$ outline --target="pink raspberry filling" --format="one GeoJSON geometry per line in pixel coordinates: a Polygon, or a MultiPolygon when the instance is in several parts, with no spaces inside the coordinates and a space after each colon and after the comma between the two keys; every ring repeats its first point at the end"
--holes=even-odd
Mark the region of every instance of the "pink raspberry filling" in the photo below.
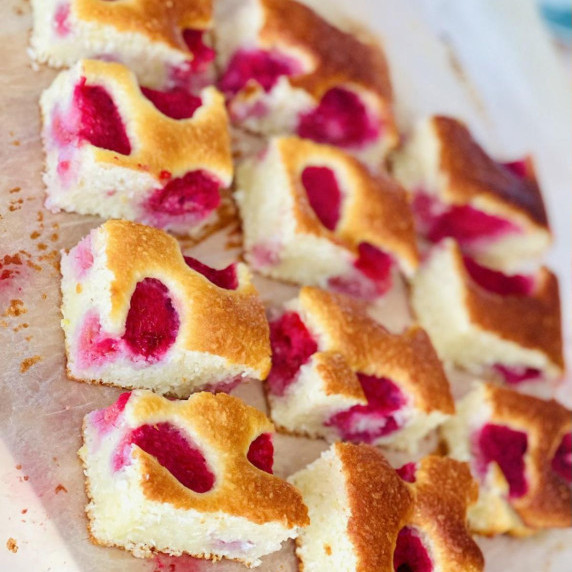
{"type": "Polygon", "coordinates": [[[153,104],[157,109],[170,118],[178,120],[191,118],[197,109],[202,105],[202,101],[200,97],[193,95],[181,88],[175,88],[168,91],[159,91],[144,87],[141,87],[141,91],[153,104]]]}
{"type": "Polygon", "coordinates": [[[113,461],[113,467],[116,472],[131,462],[131,449],[134,444],[156,459],[164,467],[184,486],[198,493],[206,493],[214,487],[215,478],[198,446],[178,428],[170,423],[163,422],[143,425],[131,431],[117,448],[113,461]]]}
{"type": "Polygon", "coordinates": [[[55,32],[57,36],[62,37],[68,36],[71,31],[70,25],[69,23],[70,7],[69,3],[60,3],[55,10],[53,26],[55,32]]]}
{"type": "Polygon", "coordinates": [[[415,462],[409,462],[404,465],[398,469],[396,471],[401,478],[405,481],[409,483],[413,483],[417,480],[415,474],[416,474],[417,466],[415,462]]]}
{"type": "Polygon", "coordinates": [[[257,82],[267,93],[274,87],[281,76],[291,76],[301,72],[300,64],[296,60],[277,51],[251,50],[239,50],[232,57],[227,68],[218,85],[222,91],[233,96],[246,86],[251,80],[257,82]]]}
{"type": "Polygon", "coordinates": [[[394,572],[433,572],[433,564],[428,552],[424,546],[416,529],[411,527],[405,527],[399,533],[393,558],[394,572]]]}
{"type": "Polygon", "coordinates": [[[502,425],[492,424],[486,424],[480,431],[476,437],[476,445],[478,449],[477,458],[477,470],[484,475],[490,462],[496,462],[506,479],[509,486],[509,498],[518,498],[526,494],[528,487],[525,474],[524,456],[528,447],[528,438],[525,432],[514,430],[502,425]]]}
{"type": "Polygon", "coordinates": [[[131,152],[131,145],[117,107],[106,89],[101,86],[86,84],[86,78],[82,78],[74,90],[74,104],[80,112],[79,138],[87,141],[94,146],[113,151],[128,156],[131,152]]]}
{"type": "Polygon", "coordinates": [[[502,163],[499,164],[512,172],[515,175],[521,178],[527,177],[528,173],[528,169],[526,160],[518,160],[510,162],[502,163]]]}
{"type": "Polygon", "coordinates": [[[340,218],[342,195],[335,175],[332,169],[325,167],[309,166],[302,171],[301,180],[306,192],[311,206],[321,223],[329,230],[334,230],[340,218]]]}
{"type": "Polygon", "coordinates": [[[175,342],[180,324],[179,318],[170,298],[168,288],[160,281],[154,278],[146,278],[137,284],[131,299],[130,307],[127,315],[124,338],[127,346],[136,356],[140,356],[149,362],[155,362],[161,358],[175,342]]]}
{"type": "Polygon", "coordinates": [[[422,192],[417,192],[414,197],[412,207],[419,231],[431,242],[436,243],[447,237],[453,237],[462,247],[470,246],[477,241],[484,239],[497,239],[507,234],[520,232],[521,228],[506,219],[480,211],[469,205],[463,205],[447,207],[436,198],[422,192]]]}
{"type": "Polygon", "coordinates": [[[274,451],[271,433],[264,433],[260,435],[251,443],[247,456],[248,461],[261,470],[271,474],[273,473],[273,459],[274,451]]]}
{"type": "Polygon", "coordinates": [[[187,265],[207,278],[212,283],[221,288],[231,290],[236,290],[239,284],[236,269],[236,265],[232,264],[225,268],[220,270],[214,269],[202,263],[198,260],[191,257],[185,256],[184,259],[187,265]]]}
{"type": "Polygon", "coordinates": [[[130,391],[121,394],[116,402],[107,408],[95,411],[90,416],[90,421],[97,429],[100,435],[105,434],[112,429],[117,427],[117,423],[120,416],[124,410],[131,395],[130,391]]]}
{"type": "Polygon", "coordinates": [[[191,65],[191,72],[201,72],[206,70],[208,66],[215,58],[215,51],[204,43],[204,30],[186,29],[183,32],[183,39],[189,50],[194,55],[191,65]]]}
{"type": "Polygon", "coordinates": [[[463,259],[465,267],[472,280],[484,289],[490,292],[504,296],[528,296],[532,295],[535,285],[535,280],[533,276],[517,274],[513,275],[507,275],[501,272],[486,267],[479,264],[472,259],[465,256],[463,259]]]}
{"type": "Polygon", "coordinates": [[[505,382],[511,385],[516,385],[523,382],[530,381],[538,381],[542,379],[542,373],[539,369],[523,366],[508,366],[501,364],[493,364],[493,369],[503,377],[505,382]]]}
{"type": "Polygon", "coordinates": [[[551,466],[554,471],[569,483],[572,483],[572,433],[567,433],[563,438],[552,460],[551,466]]]}
{"type": "Polygon", "coordinates": [[[183,177],[171,179],[164,187],[155,190],[147,202],[147,208],[151,211],[173,216],[191,215],[198,220],[204,219],[220,205],[221,198],[219,193],[220,183],[211,175],[202,169],[186,173],[183,177]]]}
{"type": "Polygon", "coordinates": [[[96,311],[87,312],[79,333],[78,346],[78,360],[80,368],[86,368],[103,365],[105,361],[113,359],[119,350],[120,341],[105,334],[102,330],[100,320],[96,311]]]}
{"type": "Polygon", "coordinates": [[[399,429],[400,424],[395,415],[407,402],[405,397],[397,385],[389,379],[376,377],[358,373],[358,378],[368,401],[368,405],[356,405],[345,411],[341,411],[330,418],[324,425],[337,428],[342,439],[347,441],[371,443],[380,437],[387,435],[399,429]]]}
{"type": "Polygon", "coordinates": [[[82,280],[93,265],[94,260],[92,251],[91,234],[89,234],[80,241],[75,248],[71,250],[70,254],[74,262],[74,267],[77,280],[82,280]]]}
{"type": "Polygon", "coordinates": [[[311,356],[319,350],[317,343],[297,313],[288,311],[277,320],[270,323],[270,338],[272,350],[272,368],[267,380],[270,393],[281,397],[289,385],[293,382],[300,367],[309,361],[311,356]]]}
{"type": "Polygon", "coordinates": [[[308,113],[301,116],[297,130],[298,134],[303,138],[310,139],[320,143],[330,144],[342,147],[362,147],[378,138],[380,131],[379,122],[374,120],[359,97],[352,91],[337,87],[327,91],[316,108],[308,113]]]}
{"type": "Polygon", "coordinates": [[[339,292],[364,299],[375,299],[386,293],[392,287],[392,275],[393,259],[389,254],[366,242],[361,242],[358,247],[358,257],[354,263],[357,272],[352,275],[333,277],[328,282],[329,287],[339,292]]]}

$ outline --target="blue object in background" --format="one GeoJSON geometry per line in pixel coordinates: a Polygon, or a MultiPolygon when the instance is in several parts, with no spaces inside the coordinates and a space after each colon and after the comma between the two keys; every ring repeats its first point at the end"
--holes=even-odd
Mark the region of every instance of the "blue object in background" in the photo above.
{"type": "Polygon", "coordinates": [[[556,38],[570,46],[572,43],[572,2],[569,0],[539,0],[539,5],[541,13],[545,21],[556,38]]]}

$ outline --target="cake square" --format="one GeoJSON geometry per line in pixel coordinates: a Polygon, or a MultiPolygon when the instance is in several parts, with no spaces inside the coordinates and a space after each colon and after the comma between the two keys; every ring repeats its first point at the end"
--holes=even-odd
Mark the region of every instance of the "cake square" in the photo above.
{"type": "Polygon", "coordinates": [[[333,441],[342,440],[369,443],[414,451],[423,437],[455,412],[447,377],[426,333],[416,325],[400,334],[392,334],[368,315],[366,307],[353,299],[310,287],[304,287],[297,298],[286,305],[284,312],[270,323],[270,333],[273,356],[272,368],[266,383],[267,395],[273,421],[283,430],[333,441]]]}
{"type": "Polygon", "coordinates": [[[419,232],[429,241],[435,243],[446,237],[454,238],[466,253],[487,265],[502,270],[511,271],[522,266],[523,260],[539,258],[551,243],[551,234],[542,195],[537,182],[533,164],[530,158],[510,163],[500,163],[491,158],[473,137],[467,127],[457,119],[441,116],[433,116],[420,123],[409,141],[401,152],[396,154],[393,160],[393,173],[412,194],[412,206],[419,232]]]}
{"type": "Polygon", "coordinates": [[[548,528],[572,526],[572,412],[554,400],[547,401],[488,383],[480,383],[457,404],[457,414],[442,426],[441,433],[451,457],[470,463],[472,473],[479,483],[480,491],[478,503],[469,510],[469,522],[474,531],[488,535],[507,533],[518,536],[526,535],[548,528]]]}
{"type": "Polygon", "coordinates": [[[308,524],[307,510],[298,491],[291,485],[272,474],[273,454],[272,425],[263,413],[233,397],[223,394],[198,393],[183,401],[171,401],[145,390],[121,394],[115,405],[86,415],[83,426],[83,445],[79,452],[84,468],[89,503],[86,508],[91,538],[97,544],[124,548],[139,557],[150,557],[155,551],[176,555],[185,554],[215,560],[230,558],[252,567],[259,565],[261,557],[279,549],[284,540],[296,537],[301,527],[308,524]]]}
{"type": "Polygon", "coordinates": [[[561,376],[564,368],[558,283],[555,275],[544,267],[533,275],[508,275],[480,265],[470,258],[462,255],[459,246],[449,238],[434,247],[412,281],[412,306],[421,325],[427,330],[436,349],[442,359],[478,374],[494,375],[509,383],[515,384],[529,380],[554,379],[561,376]]]}
{"type": "Polygon", "coordinates": [[[265,379],[270,368],[269,330],[264,308],[252,283],[249,271],[244,264],[234,264],[218,272],[189,257],[183,257],[176,240],[162,231],[127,221],[113,221],[105,223],[90,233],[67,253],[62,252],[62,325],[65,336],[68,376],[73,379],[130,388],[151,389],[159,393],[183,397],[200,388],[219,390],[231,388],[244,378],[265,379]]]}
{"type": "Polygon", "coordinates": [[[473,478],[467,464],[450,458],[430,455],[415,463],[409,463],[397,470],[398,474],[408,483],[414,498],[414,507],[413,514],[405,528],[399,534],[393,562],[395,570],[414,570],[418,572],[436,570],[447,572],[481,572],[484,568],[484,556],[468,531],[467,510],[476,503],[479,493],[477,482],[473,478]]]}
{"type": "Polygon", "coordinates": [[[218,2],[215,6],[217,57],[222,74],[218,85],[227,96],[232,121],[254,132],[264,134],[296,134],[304,138],[340,147],[354,154],[373,169],[380,167],[387,152],[398,143],[398,134],[392,112],[392,91],[387,64],[382,50],[371,38],[361,39],[330,24],[306,5],[290,0],[248,0],[232,6],[228,1],[218,2]]]}
{"type": "Polygon", "coordinates": [[[243,225],[245,255],[252,269],[268,276],[304,285],[327,287],[362,298],[371,299],[381,296],[391,287],[393,274],[398,270],[408,276],[412,275],[418,263],[418,257],[413,220],[405,193],[401,187],[384,174],[373,175],[353,157],[336,148],[293,137],[276,137],[271,140],[267,148],[260,156],[246,160],[237,168],[237,200],[243,225]]]}
{"type": "Polygon", "coordinates": [[[155,2],[147,0],[136,0],[117,2],[106,0],[32,0],[33,16],[33,28],[30,53],[34,60],[57,68],[70,67],[80,59],[91,58],[120,62],[132,69],[143,84],[158,89],[169,89],[175,87],[190,89],[199,89],[214,79],[214,51],[211,46],[212,12],[212,0],[174,0],[167,2],[155,2]]]}
{"type": "Polygon", "coordinates": [[[122,64],[83,59],[70,70],[62,72],[42,95],[40,102],[43,124],[42,135],[46,158],[45,182],[47,191],[46,207],[53,211],[63,210],[85,214],[95,214],[107,218],[123,218],[155,226],[181,234],[197,235],[220,219],[224,206],[221,194],[231,184],[233,172],[227,116],[222,95],[213,88],[205,88],[198,97],[181,90],[159,91],[139,86],[134,75],[122,64]]]}
{"type": "Polygon", "coordinates": [[[369,445],[355,445],[347,443],[335,443],[315,461],[287,479],[301,492],[309,513],[310,525],[302,530],[296,541],[300,568],[307,572],[333,570],[346,572],[393,571],[393,556],[399,533],[407,524],[413,512],[413,496],[407,484],[399,478],[380,451],[369,445]]]}

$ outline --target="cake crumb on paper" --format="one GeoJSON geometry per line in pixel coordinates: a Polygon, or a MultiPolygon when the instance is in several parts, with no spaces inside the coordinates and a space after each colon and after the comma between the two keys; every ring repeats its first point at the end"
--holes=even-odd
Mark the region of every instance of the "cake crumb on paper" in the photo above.
{"type": "Polygon", "coordinates": [[[38,355],[24,359],[21,363],[20,366],[20,373],[24,373],[29,370],[32,366],[41,361],[42,357],[38,355]]]}
{"type": "Polygon", "coordinates": [[[60,483],[55,488],[54,492],[57,494],[61,492],[67,493],[68,492],[67,488],[60,483]]]}
{"type": "Polygon", "coordinates": [[[12,552],[15,553],[17,552],[19,547],[18,546],[17,541],[13,538],[11,537],[7,540],[6,545],[7,549],[12,552]]]}

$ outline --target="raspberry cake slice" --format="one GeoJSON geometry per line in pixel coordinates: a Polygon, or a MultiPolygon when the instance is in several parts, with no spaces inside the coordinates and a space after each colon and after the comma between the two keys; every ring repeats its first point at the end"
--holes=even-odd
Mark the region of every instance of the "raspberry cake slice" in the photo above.
{"type": "Polygon", "coordinates": [[[456,119],[436,115],[421,123],[402,153],[398,154],[394,162],[394,174],[413,194],[412,205],[418,229],[425,238],[434,243],[446,237],[455,238],[465,252],[483,263],[499,269],[511,270],[522,265],[523,259],[534,259],[543,254],[551,242],[551,234],[542,197],[530,159],[503,164],[493,160],[474,139],[465,125],[456,119]]]}
{"type": "Polygon", "coordinates": [[[140,87],[132,73],[121,64],[84,59],[70,70],[62,72],[42,95],[40,102],[43,122],[42,136],[46,155],[46,168],[44,179],[47,189],[46,207],[54,211],[60,210],[133,220],[182,234],[200,234],[206,225],[215,224],[222,210],[222,192],[230,185],[233,173],[227,117],[222,96],[213,88],[205,88],[198,97],[181,90],[161,91],[140,87]]]}
{"type": "MultiPolygon", "coordinates": [[[[393,571],[393,556],[400,532],[407,524],[413,512],[413,495],[406,483],[402,481],[379,450],[371,446],[336,443],[311,464],[287,479],[299,489],[308,508],[311,525],[302,530],[296,541],[300,568],[307,572],[321,572],[325,570],[348,572],[393,571]]],[[[430,569],[420,569],[419,572],[429,572],[430,569]]]]}
{"type": "Polygon", "coordinates": [[[222,270],[214,270],[189,257],[184,258],[176,240],[162,231],[127,221],[108,221],[84,238],[61,259],[62,285],[62,325],[65,335],[68,375],[73,379],[122,387],[151,389],[159,393],[185,397],[198,388],[229,389],[244,378],[265,379],[270,368],[269,330],[264,308],[253,285],[247,267],[238,263],[222,270]]]}
{"type": "Polygon", "coordinates": [[[397,144],[398,136],[392,112],[392,90],[385,56],[378,45],[360,39],[333,26],[305,5],[291,0],[248,0],[232,7],[228,0],[216,4],[217,56],[222,73],[218,86],[226,93],[232,121],[254,132],[267,135],[295,133],[304,138],[340,147],[351,152],[371,167],[379,168],[386,153],[397,144]]]}
{"type": "Polygon", "coordinates": [[[533,275],[507,275],[483,266],[462,254],[458,245],[450,239],[446,239],[432,250],[412,281],[412,305],[421,325],[427,330],[437,351],[442,359],[479,374],[494,375],[511,384],[516,384],[530,380],[553,379],[562,375],[564,366],[562,344],[559,294],[557,277],[544,267],[533,275]]]}
{"type": "Polygon", "coordinates": [[[140,390],[121,395],[115,404],[86,415],[83,426],[83,445],[79,452],[84,467],[89,503],[86,508],[91,538],[96,544],[121,547],[140,557],[149,557],[154,551],[176,555],[185,554],[215,560],[226,558],[237,560],[251,567],[259,565],[261,557],[279,549],[283,541],[297,536],[301,528],[308,524],[307,510],[298,491],[291,485],[272,474],[273,454],[272,435],[273,427],[264,414],[236,398],[223,394],[198,393],[183,401],[171,401],[147,391],[140,390]]]}
{"type": "Polygon", "coordinates": [[[405,527],[399,533],[393,561],[395,571],[434,572],[456,572],[460,570],[467,572],[481,572],[484,568],[483,554],[468,531],[467,510],[476,503],[479,492],[477,483],[473,478],[467,464],[446,457],[428,456],[416,463],[409,463],[398,469],[398,473],[407,483],[414,496],[414,507],[413,514],[405,527]]]}
{"type": "Polygon", "coordinates": [[[246,258],[253,269],[268,276],[305,285],[326,287],[365,299],[374,299],[384,294],[392,285],[393,276],[398,270],[410,277],[419,263],[412,215],[403,189],[386,175],[373,175],[353,157],[338,149],[293,137],[272,138],[263,155],[244,161],[237,169],[237,200],[242,220],[246,258]]]}
{"type": "Polygon", "coordinates": [[[471,469],[480,486],[479,502],[469,510],[469,522],[474,531],[488,535],[507,533],[518,535],[530,534],[541,529],[572,526],[572,412],[554,400],[547,401],[517,392],[512,389],[487,383],[477,385],[458,405],[457,414],[442,427],[442,436],[452,457],[470,463],[471,469]]]}
{"type": "Polygon", "coordinates": [[[85,58],[93,58],[121,62],[134,71],[142,83],[157,89],[169,89],[175,87],[193,89],[202,87],[214,79],[214,51],[211,46],[212,10],[212,0],[173,0],[169,2],[154,2],[146,0],[117,1],[101,0],[32,0],[33,14],[33,30],[31,38],[31,56],[37,61],[58,68],[71,66],[79,60],[85,58]]]}
{"type": "Polygon", "coordinates": [[[420,440],[455,411],[447,378],[426,333],[415,325],[401,334],[392,334],[368,315],[365,306],[350,298],[309,287],[303,287],[298,298],[287,304],[283,313],[270,323],[273,363],[266,385],[272,420],[283,430],[336,441],[340,440],[378,444],[415,451],[420,440]]]}

